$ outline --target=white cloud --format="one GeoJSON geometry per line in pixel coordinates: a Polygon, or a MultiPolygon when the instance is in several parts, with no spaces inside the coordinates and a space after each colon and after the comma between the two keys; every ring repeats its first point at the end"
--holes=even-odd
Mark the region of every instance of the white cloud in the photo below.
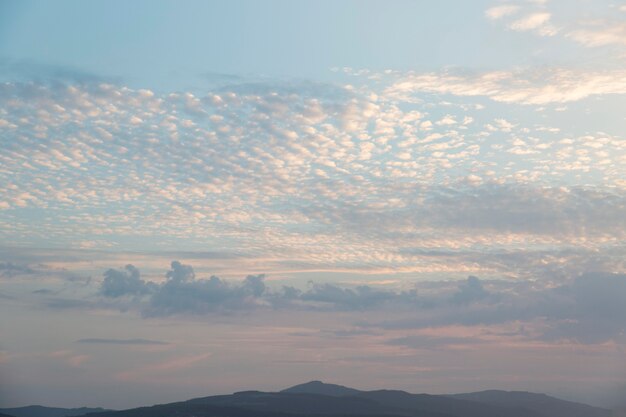
{"type": "Polygon", "coordinates": [[[520,9],[520,7],[516,5],[507,4],[493,7],[486,10],[485,14],[489,19],[493,20],[497,20],[510,15],[517,13],[520,9]]]}
{"type": "Polygon", "coordinates": [[[516,31],[533,31],[542,36],[554,36],[558,31],[555,27],[549,24],[551,14],[547,12],[536,12],[514,21],[508,25],[509,28],[516,31]]]}
{"type": "Polygon", "coordinates": [[[402,99],[407,98],[411,94],[423,92],[450,94],[461,96],[486,96],[498,102],[541,105],[553,103],[562,103],[581,100],[594,95],[617,94],[626,94],[626,71],[617,70],[607,71],[578,71],[556,68],[546,70],[532,71],[528,70],[510,71],[498,71],[470,74],[448,72],[423,74],[411,73],[401,76],[385,91],[388,95],[402,99]]]}
{"type": "Polygon", "coordinates": [[[618,24],[612,24],[607,22],[607,23],[593,27],[583,27],[571,31],[567,33],[567,37],[587,47],[600,47],[610,45],[617,45],[626,46],[626,24],[622,23],[618,24]]]}
{"type": "MultiPolygon", "coordinates": [[[[480,244],[494,251],[510,248],[522,251],[530,244],[558,247],[580,239],[589,249],[619,239],[619,220],[610,212],[588,211],[610,222],[611,228],[570,209],[586,222],[584,230],[571,224],[568,218],[543,222],[551,227],[506,227],[496,222],[505,218],[516,226],[521,218],[489,214],[478,200],[462,205],[468,185],[475,197],[496,198],[488,193],[489,187],[525,184],[512,193],[535,184],[591,184],[621,188],[626,146],[621,138],[591,131],[585,136],[542,125],[526,126],[514,115],[488,118],[493,103],[479,106],[467,101],[474,96],[487,96],[495,102],[538,104],[577,100],[596,94],[626,92],[626,77],[619,72],[585,73],[555,69],[547,71],[464,73],[392,73],[378,78],[377,84],[348,91],[336,87],[273,85],[271,90],[257,86],[211,94],[151,94],[115,85],[86,85],[57,88],[39,84],[34,93],[21,84],[4,84],[12,105],[2,116],[11,137],[21,138],[0,153],[1,220],[7,225],[2,238],[92,248],[114,247],[122,251],[129,240],[155,251],[179,245],[255,255],[222,268],[232,273],[253,264],[267,271],[358,271],[370,273],[393,270],[432,272],[455,271],[474,272],[480,264],[403,253],[418,240],[420,249],[458,250],[480,244]],[[455,217],[461,209],[475,214],[472,232],[455,217]],[[37,129],[41,122],[23,114],[45,114],[46,130],[37,129]],[[22,209],[45,210],[46,215],[32,219],[22,209]],[[442,203],[439,196],[448,193],[458,196],[456,203],[442,203]],[[432,93],[458,96],[442,102],[432,93]]],[[[552,215],[547,205],[535,218],[552,215]]],[[[505,201],[499,205],[514,212],[516,206],[505,201]]]]}

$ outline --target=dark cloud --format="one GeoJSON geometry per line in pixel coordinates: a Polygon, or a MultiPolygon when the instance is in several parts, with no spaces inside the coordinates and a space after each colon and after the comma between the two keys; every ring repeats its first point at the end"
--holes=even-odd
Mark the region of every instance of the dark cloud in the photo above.
{"type": "Polygon", "coordinates": [[[35,271],[26,265],[15,264],[11,262],[0,262],[0,276],[9,278],[20,275],[29,274],[34,274],[35,271]]]}
{"type": "Polygon", "coordinates": [[[194,270],[191,266],[182,264],[177,261],[172,261],[170,270],[166,272],[167,281],[163,284],[155,287],[155,291],[150,298],[149,304],[144,310],[144,314],[148,316],[159,316],[177,314],[201,314],[213,312],[225,312],[245,310],[257,307],[265,303],[264,297],[266,290],[264,282],[264,275],[249,275],[240,284],[231,284],[215,276],[205,279],[196,279],[194,270]]]}
{"type": "Polygon", "coordinates": [[[86,338],[75,341],[75,343],[86,344],[94,344],[117,345],[167,345],[170,343],[166,342],[146,339],[137,338],[133,339],[121,339],[99,338],[86,338]]]}
{"type": "Polygon", "coordinates": [[[584,343],[591,343],[604,341],[613,338],[626,338],[626,274],[588,273],[581,276],[568,285],[557,288],[551,292],[551,296],[544,306],[546,316],[554,322],[551,329],[543,336],[547,339],[554,339],[571,338],[584,343]]]}
{"type": "Polygon", "coordinates": [[[467,280],[459,285],[459,291],[454,295],[453,300],[454,302],[462,304],[466,304],[482,300],[489,296],[489,292],[485,290],[481,282],[478,278],[474,276],[470,276],[467,280]]]}
{"type": "MultiPolygon", "coordinates": [[[[626,336],[626,274],[594,273],[586,273],[579,277],[557,287],[543,287],[538,283],[521,286],[510,285],[509,290],[494,294],[485,291],[480,280],[472,276],[459,286],[460,290],[453,298],[461,302],[447,307],[439,302],[433,302],[430,309],[422,309],[413,317],[396,320],[389,320],[376,323],[360,323],[366,327],[377,327],[393,329],[423,328],[450,325],[489,325],[540,319],[546,322],[547,328],[539,337],[545,340],[570,339],[582,343],[595,343],[613,339],[620,340],[626,336]]],[[[441,298],[435,295],[431,298],[441,298]]]]}
{"type": "MultiPolygon", "coordinates": [[[[180,314],[227,314],[258,309],[348,311],[393,311],[406,313],[404,318],[375,322],[355,323],[361,329],[383,328],[403,329],[458,325],[471,326],[542,320],[546,324],[540,339],[569,339],[584,343],[592,343],[626,336],[626,274],[588,273],[555,286],[550,282],[499,280],[484,281],[473,275],[462,281],[443,281],[429,284],[425,283],[410,291],[389,291],[366,286],[348,287],[331,284],[311,284],[305,291],[286,286],[279,289],[270,289],[265,285],[265,275],[250,275],[240,282],[227,282],[215,276],[205,279],[197,279],[191,266],[174,261],[166,275],[166,282],[159,285],[141,280],[139,271],[130,264],[122,271],[111,269],[106,272],[100,293],[109,298],[117,298],[126,295],[146,295],[147,298],[135,297],[135,302],[145,316],[166,316],[180,314]]],[[[56,300],[56,308],[63,308],[63,302],[56,300]]],[[[120,304],[126,309],[130,304],[120,304]]],[[[531,336],[524,331],[525,338],[531,336]]]]}
{"type": "Polygon", "coordinates": [[[356,310],[377,308],[384,304],[392,301],[411,302],[414,295],[413,293],[395,293],[390,291],[378,290],[372,288],[368,286],[359,286],[353,289],[349,288],[344,288],[331,284],[313,284],[309,290],[299,295],[299,299],[306,302],[312,302],[340,309],[356,310]]]}
{"type": "Polygon", "coordinates": [[[91,309],[96,305],[90,301],[73,299],[61,298],[55,298],[53,299],[49,299],[45,301],[45,307],[56,310],[63,310],[86,309],[91,309]]]}
{"type": "Polygon", "coordinates": [[[131,264],[125,266],[125,270],[108,269],[104,274],[105,279],[102,283],[100,291],[103,296],[114,298],[129,295],[139,296],[147,294],[154,290],[155,288],[154,284],[146,282],[140,278],[140,271],[131,264]]]}
{"type": "Polygon", "coordinates": [[[55,291],[48,289],[40,289],[32,291],[33,294],[48,295],[55,294],[55,291]]]}
{"type": "Polygon", "coordinates": [[[192,267],[187,265],[183,265],[177,261],[173,261],[171,264],[171,270],[166,273],[166,278],[172,282],[182,283],[187,282],[193,281],[195,279],[195,275],[194,271],[192,267]]]}

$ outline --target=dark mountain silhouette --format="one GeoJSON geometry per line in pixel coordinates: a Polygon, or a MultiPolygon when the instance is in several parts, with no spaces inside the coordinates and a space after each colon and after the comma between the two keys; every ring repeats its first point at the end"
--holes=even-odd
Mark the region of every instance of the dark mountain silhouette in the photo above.
{"type": "Polygon", "coordinates": [[[248,391],[228,395],[199,398],[184,402],[192,405],[206,404],[233,407],[265,411],[271,411],[295,414],[303,413],[320,415],[333,414],[389,414],[391,410],[371,400],[348,396],[342,397],[328,396],[316,394],[284,393],[271,393],[255,391],[248,391]]]}
{"type": "Polygon", "coordinates": [[[1,413],[0,412],[0,417],[13,417],[15,416],[11,416],[7,414],[1,413]]]}
{"type": "Polygon", "coordinates": [[[612,417],[626,417],[626,407],[619,407],[613,411],[613,413],[612,417]]]}
{"type": "MultiPolygon", "coordinates": [[[[411,394],[403,391],[391,390],[363,391],[338,385],[314,381],[275,392],[246,391],[233,394],[197,398],[186,401],[118,411],[106,411],[90,413],[89,417],[595,417],[610,417],[611,411],[586,405],[561,400],[544,395],[521,392],[487,391],[467,394],[445,395],[411,394]]],[[[16,417],[68,417],[60,414],[19,415],[3,411],[16,417]]]]}
{"type": "Polygon", "coordinates": [[[361,393],[362,391],[340,385],[324,383],[320,381],[313,381],[306,383],[297,385],[280,391],[282,393],[300,393],[317,394],[331,396],[340,396],[355,395],[361,393]]]}
{"type": "Polygon", "coordinates": [[[483,403],[504,406],[515,406],[533,410],[547,417],[609,417],[612,413],[608,410],[578,403],[562,400],[542,394],[516,391],[511,392],[496,390],[491,390],[479,392],[451,395],[452,398],[475,401],[483,403]]]}
{"type": "Polygon", "coordinates": [[[438,395],[418,394],[411,394],[403,391],[386,390],[364,392],[359,396],[373,400],[383,405],[398,407],[412,412],[411,415],[420,415],[425,412],[432,412],[441,413],[446,415],[467,417],[480,416],[525,417],[539,417],[539,414],[531,410],[525,409],[515,406],[510,407],[495,405],[485,404],[473,401],[460,400],[438,395]]]}
{"type": "Polygon", "coordinates": [[[91,413],[111,411],[103,408],[90,408],[86,407],[76,408],[66,408],[48,407],[37,405],[29,406],[11,408],[6,408],[0,409],[0,413],[7,414],[14,417],[70,417],[79,416],[91,413]]]}

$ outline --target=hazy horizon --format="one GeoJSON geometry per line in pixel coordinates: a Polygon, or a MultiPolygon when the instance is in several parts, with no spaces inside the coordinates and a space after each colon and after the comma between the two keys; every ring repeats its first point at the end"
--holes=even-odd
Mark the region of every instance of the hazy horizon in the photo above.
{"type": "Polygon", "coordinates": [[[0,408],[23,405],[131,407],[250,389],[272,391],[315,379],[362,389],[386,388],[437,394],[495,389],[533,391],[602,406],[618,405],[626,395],[626,115],[626,2],[607,0],[286,1],[24,1],[0,0],[0,408]]]}

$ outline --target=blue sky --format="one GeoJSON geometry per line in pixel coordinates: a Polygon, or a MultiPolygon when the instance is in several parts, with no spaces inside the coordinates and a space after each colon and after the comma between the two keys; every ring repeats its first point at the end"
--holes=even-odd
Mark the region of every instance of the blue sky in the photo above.
{"type": "Polygon", "coordinates": [[[620,109],[626,105],[626,4],[616,1],[306,2],[0,2],[0,307],[2,319],[0,406],[40,403],[51,405],[126,407],[245,389],[276,389],[315,378],[367,389],[385,387],[432,393],[471,391],[492,388],[534,390],[611,406],[626,390],[625,347],[626,119],[620,109]]]}

